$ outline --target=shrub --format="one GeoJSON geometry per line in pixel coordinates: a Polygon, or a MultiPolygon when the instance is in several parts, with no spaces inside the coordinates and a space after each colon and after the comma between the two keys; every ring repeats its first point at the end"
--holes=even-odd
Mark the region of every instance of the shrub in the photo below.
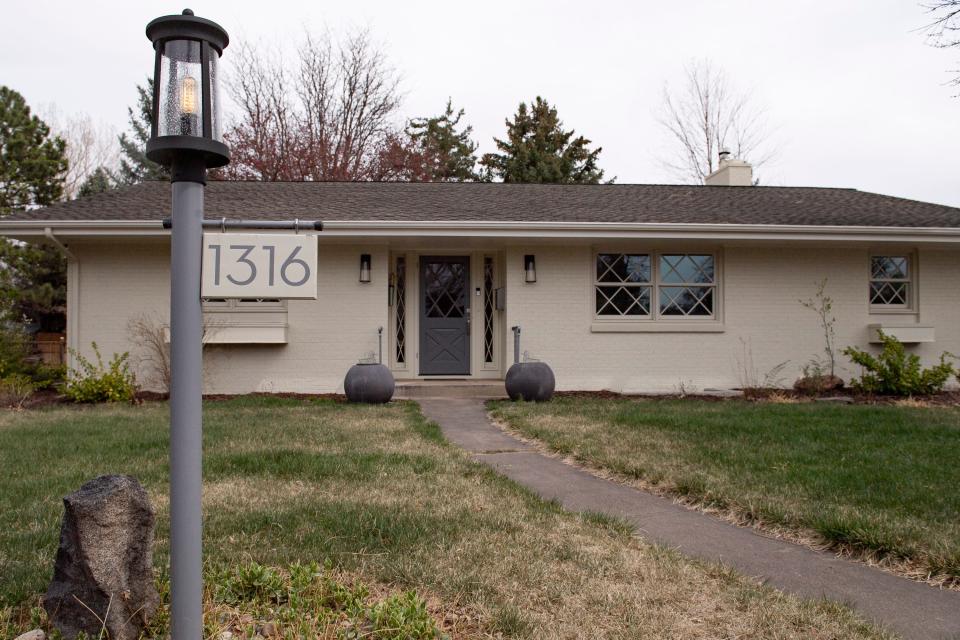
{"type": "Polygon", "coordinates": [[[75,351],[70,350],[79,365],[79,369],[70,368],[69,377],[64,388],[64,394],[70,399],[78,403],[117,402],[129,402],[135,399],[137,388],[135,378],[129,367],[129,354],[125,352],[121,354],[114,354],[108,366],[105,367],[97,344],[93,341],[92,345],[96,360],[95,364],[75,351]]]}
{"type": "Polygon", "coordinates": [[[22,408],[24,404],[33,394],[35,389],[29,378],[22,374],[13,374],[0,379],[0,406],[17,408],[18,409],[22,408]]]}
{"type": "Polygon", "coordinates": [[[52,388],[64,382],[67,371],[66,365],[52,365],[44,363],[38,363],[29,373],[30,378],[35,389],[40,390],[52,388]]]}
{"type": "Polygon", "coordinates": [[[953,358],[952,354],[942,353],[939,364],[926,369],[922,368],[919,356],[915,354],[907,354],[902,343],[894,337],[878,331],[883,347],[879,356],[848,346],[843,353],[865,370],[860,379],[852,381],[853,387],[857,390],[869,393],[904,396],[917,395],[927,395],[941,391],[949,378],[956,371],[951,363],[947,362],[947,358],[953,358]]]}
{"type": "Polygon", "coordinates": [[[28,366],[27,359],[30,355],[30,347],[29,338],[20,326],[0,321],[0,377],[5,377],[15,374],[25,373],[28,366]]]}

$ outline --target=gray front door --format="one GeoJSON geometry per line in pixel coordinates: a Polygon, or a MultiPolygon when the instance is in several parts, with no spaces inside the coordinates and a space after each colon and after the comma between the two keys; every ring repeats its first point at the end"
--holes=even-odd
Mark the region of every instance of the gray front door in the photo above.
{"type": "Polygon", "coordinates": [[[470,371],[470,360],[469,258],[465,256],[425,256],[420,258],[420,375],[468,375],[470,371]]]}

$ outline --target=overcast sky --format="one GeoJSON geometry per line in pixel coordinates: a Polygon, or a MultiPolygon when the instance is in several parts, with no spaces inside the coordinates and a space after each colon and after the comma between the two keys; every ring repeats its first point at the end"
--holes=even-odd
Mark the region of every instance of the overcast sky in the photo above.
{"type": "MultiPolygon", "coordinates": [[[[556,105],[565,124],[603,147],[599,164],[620,183],[677,182],[661,162],[670,142],[656,121],[665,82],[678,82],[685,62],[707,57],[764,106],[780,150],[777,162],[759,172],[764,184],[848,187],[960,206],[960,98],[952,97],[959,90],[945,86],[951,69],[960,67],[960,52],[928,47],[921,29],[930,17],[912,0],[609,2],[529,2],[525,0],[472,2],[381,1],[219,2],[189,2],[196,14],[220,22],[236,42],[243,39],[290,43],[310,31],[368,27],[402,77],[405,117],[438,114],[449,95],[465,110],[482,152],[493,150],[492,136],[503,136],[505,119],[519,103],[540,94],[556,105]]],[[[55,104],[64,115],[83,112],[122,131],[126,125],[126,108],[135,100],[134,86],[152,72],[152,52],[143,27],[154,16],[180,12],[183,6],[166,2],[64,2],[16,0],[7,4],[0,27],[0,82],[22,92],[32,106],[55,104]]]]}

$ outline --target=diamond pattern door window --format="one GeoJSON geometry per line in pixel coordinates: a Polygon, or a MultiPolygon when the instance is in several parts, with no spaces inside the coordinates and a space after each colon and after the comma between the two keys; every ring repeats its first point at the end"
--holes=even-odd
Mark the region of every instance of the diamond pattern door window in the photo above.
{"type": "Polygon", "coordinates": [[[598,317],[649,317],[651,296],[651,258],[648,254],[602,253],[597,255],[595,281],[595,310],[598,317]]]}
{"type": "Polygon", "coordinates": [[[424,275],[424,310],[427,318],[461,318],[465,316],[465,297],[464,292],[466,284],[465,279],[464,265],[452,262],[429,262],[426,267],[424,275]]]}
{"type": "Polygon", "coordinates": [[[911,305],[912,273],[910,261],[910,257],[906,255],[889,255],[885,256],[871,256],[871,271],[869,301],[871,306],[881,308],[908,309],[911,305]]]}

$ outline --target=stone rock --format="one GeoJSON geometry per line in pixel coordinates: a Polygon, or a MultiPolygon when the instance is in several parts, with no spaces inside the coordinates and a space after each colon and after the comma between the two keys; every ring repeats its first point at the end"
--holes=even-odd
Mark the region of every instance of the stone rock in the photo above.
{"type": "Polygon", "coordinates": [[[44,632],[40,629],[34,629],[16,637],[15,640],[45,640],[46,636],[44,632]]]}
{"type": "Polygon", "coordinates": [[[66,640],[71,640],[83,631],[91,638],[100,637],[103,628],[110,640],[136,640],[144,627],[156,612],[160,599],[154,584],[152,557],[155,515],[145,490],[135,478],[118,474],[97,477],[63,499],[65,510],[52,580],[42,603],[50,619],[66,640]]]}
{"type": "Polygon", "coordinates": [[[796,391],[804,393],[817,393],[837,391],[844,388],[844,381],[837,376],[825,375],[821,376],[813,376],[803,377],[795,381],[793,386],[796,391]]]}
{"type": "Polygon", "coordinates": [[[555,390],[555,377],[553,371],[545,362],[527,362],[515,363],[509,368],[505,378],[505,385],[506,391],[511,400],[515,401],[519,399],[538,402],[550,400],[555,390]]]}
{"type": "Polygon", "coordinates": [[[391,372],[385,365],[376,363],[358,363],[350,368],[344,380],[344,388],[347,399],[351,402],[359,403],[380,404],[389,402],[395,392],[395,381],[391,372]]]}

